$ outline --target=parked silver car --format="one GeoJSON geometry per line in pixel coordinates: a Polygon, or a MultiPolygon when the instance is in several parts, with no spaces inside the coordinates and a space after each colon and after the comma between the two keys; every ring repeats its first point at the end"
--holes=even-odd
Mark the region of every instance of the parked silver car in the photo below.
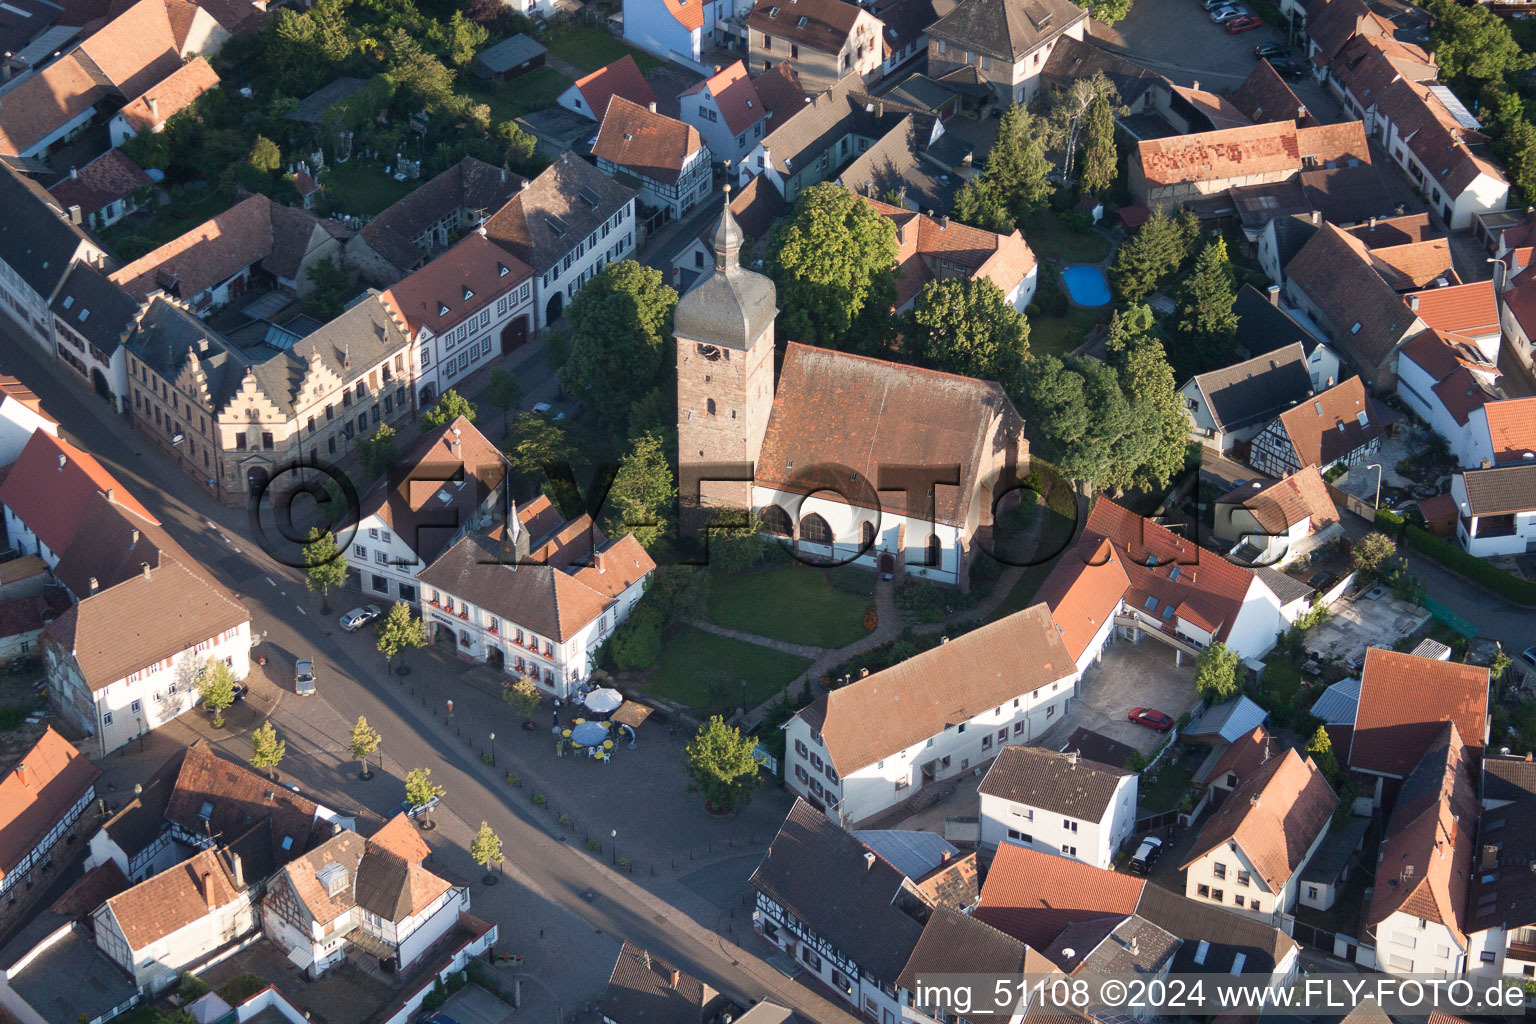
{"type": "Polygon", "coordinates": [[[315,694],[315,678],[311,659],[305,658],[296,660],[295,673],[295,691],[298,696],[309,696],[315,694]]]}

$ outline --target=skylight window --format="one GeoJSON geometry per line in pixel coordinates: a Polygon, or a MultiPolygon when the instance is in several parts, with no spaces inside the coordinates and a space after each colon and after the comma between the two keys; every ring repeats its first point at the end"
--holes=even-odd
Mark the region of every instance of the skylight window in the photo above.
{"type": "Polygon", "coordinates": [[[451,309],[441,302],[438,303],[438,315],[443,316],[448,315],[451,309]]]}
{"type": "Polygon", "coordinates": [[[1145,606],[1146,610],[1153,612],[1156,612],[1158,604],[1158,599],[1154,596],[1150,596],[1146,599],[1145,606]]]}
{"type": "Polygon", "coordinates": [[[774,6],[769,9],[768,14],[769,19],[776,19],[780,9],[776,6],[774,6]]]}
{"type": "Polygon", "coordinates": [[[462,286],[462,298],[466,301],[474,297],[474,291],[467,286],[462,286]]]}
{"type": "Polygon", "coordinates": [[[1176,565],[1169,570],[1168,578],[1171,580],[1177,580],[1180,575],[1180,567],[1176,565]]]}
{"type": "Polygon", "coordinates": [[[199,812],[199,817],[206,819],[210,818],[213,811],[213,805],[211,801],[204,801],[201,806],[199,812]]]}
{"type": "Polygon", "coordinates": [[[797,27],[803,28],[807,25],[808,19],[806,16],[801,16],[797,22],[797,27]]]}
{"type": "Polygon", "coordinates": [[[78,315],[78,321],[84,323],[90,314],[90,310],[82,308],[82,309],[78,315]]]}
{"type": "Polygon", "coordinates": [[[67,309],[71,308],[74,300],[72,295],[65,297],[62,302],[62,308],[67,309]]]}

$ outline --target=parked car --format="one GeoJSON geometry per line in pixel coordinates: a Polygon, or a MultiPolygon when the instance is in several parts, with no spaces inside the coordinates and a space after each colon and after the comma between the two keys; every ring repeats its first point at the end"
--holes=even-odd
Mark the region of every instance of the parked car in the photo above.
{"type": "Polygon", "coordinates": [[[340,618],[340,626],[347,632],[355,631],[377,619],[383,614],[379,606],[371,604],[349,611],[340,618]]]}
{"type": "Polygon", "coordinates": [[[1135,708],[1128,715],[1128,721],[1145,726],[1159,732],[1168,732],[1174,726],[1174,719],[1165,713],[1151,708],[1135,708]]]}
{"type": "Polygon", "coordinates": [[[1129,863],[1130,870],[1134,873],[1144,875],[1148,874],[1155,863],[1160,857],[1164,849],[1164,843],[1160,838],[1150,837],[1143,839],[1129,863]]]}
{"type": "Polygon", "coordinates": [[[240,684],[236,684],[233,689],[233,695],[232,704],[242,703],[249,693],[249,686],[240,684]]]}
{"type": "Polygon", "coordinates": [[[1202,7],[1208,12],[1221,7],[1232,5],[1232,0],[1201,0],[1202,7]]]}
{"type": "Polygon", "coordinates": [[[1284,44],[1276,42],[1269,42],[1255,46],[1254,53],[1256,59],[1263,59],[1273,57],[1282,57],[1289,53],[1289,47],[1284,44]]]}
{"type": "Polygon", "coordinates": [[[1298,80],[1306,76],[1306,72],[1300,65],[1290,60],[1282,58],[1267,58],[1272,68],[1283,77],[1292,80],[1298,80]]]}
{"type": "Polygon", "coordinates": [[[556,422],[562,421],[566,415],[564,411],[556,410],[550,403],[544,402],[539,402],[532,407],[532,411],[549,419],[556,422]]]}
{"type": "Polygon", "coordinates": [[[1224,23],[1226,30],[1229,34],[1235,34],[1259,28],[1263,25],[1263,21],[1258,17],[1251,15],[1246,15],[1224,23]]]}
{"type": "Polygon", "coordinates": [[[1216,9],[1210,13],[1211,20],[1217,24],[1223,25],[1234,20],[1251,15],[1250,11],[1244,7],[1234,6],[1229,6],[1216,9]]]}
{"type": "Polygon", "coordinates": [[[409,819],[413,819],[430,811],[439,805],[440,798],[434,796],[426,804],[418,805],[413,805],[409,799],[403,800],[397,807],[391,816],[403,814],[409,819]]]}
{"type": "Polygon", "coordinates": [[[1308,581],[1308,586],[1317,591],[1325,593],[1336,585],[1339,578],[1336,574],[1324,571],[1313,575],[1308,581]]]}
{"type": "Polygon", "coordinates": [[[1521,654],[1521,658],[1532,666],[1536,666],[1536,645],[1525,649],[1521,654]]]}
{"type": "Polygon", "coordinates": [[[311,659],[304,658],[296,660],[295,671],[295,691],[298,696],[309,696],[315,694],[315,678],[311,659]]]}

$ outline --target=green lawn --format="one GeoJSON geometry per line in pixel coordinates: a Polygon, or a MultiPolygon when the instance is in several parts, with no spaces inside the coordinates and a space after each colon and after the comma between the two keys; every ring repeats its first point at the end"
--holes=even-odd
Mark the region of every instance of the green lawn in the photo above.
{"type": "Polygon", "coordinates": [[[660,659],[641,685],[649,693],[695,707],[755,706],[773,697],[811,665],[810,660],[749,643],[687,627],[671,633],[664,639],[660,659]],[[748,683],[743,692],[742,679],[748,683]]]}
{"type": "Polygon", "coordinates": [[[552,30],[541,39],[550,55],[588,71],[596,70],[621,58],[627,53],[633,54],[642,72],[662,65],[661,60],[627,45],[611,33],[590,26],[573,26],[568,28],[552,30]]]}
{"type": "Polygon", "coordinates": [[[1071,307],[1063,317],[1050,317],[1039,315],[1029,317],[1031,354],[1047,354],[1064,356],[1083,343],[1086,335],[1101,319],[1110,316],[1108,307],[1097,310],[1071,307]]]}
{"type": "Polygon", "coordinates": [[[101,232],[102,241],[127,263],[176,238],[227,209],[232,204],[215,188],[210,188],[206,194],[188,200],[155,207],[153,214],[140,212],[122,220],[101,232]],[[147,240],[148,247],[123,251],[116,251],[121,242],[130,237],[147,240]]]}
{"type": "Polygon", "coordinates": [[[1192,771],[1184,767],[1183,761],[1175,759],[1173,763],[1161,762],[1152,773],[1142,775],[1138,785],[1138,807],[1154,813],[1175,809],[1192,776],[1192,771]],[[1155,774],[1156,778],[1151,778],[1149,774],[1155,774]]]}
{"type": "Polygon", "coordinates": [[[487,104],[491,108],[493,124],[515,119],[531,112],[555,105],[560,95],[572,84],[572,80],[551,67],[540,67],[507,82],[490,82],[467,77],[460,84],[460,91],[478,102],[487,104]]]}
{"type": "Polygon", "coordinates": [[[1080,232],[1063,222],[1054,211],[1047,210],[1044,214],[1024,226],[1023,235],[1039,260],[1056,255],[1068,263],[1098,263],[1109,255],[1111,245],[1108,239],[1095,231],[1080,232]]]}
{"type": "Polygon", "coordinates": [[[755,573],[714,576],[708,610],[712,621],[719,625],[793,643],[830,648],[840,648],[865,636],[862,619],[871,601],[835,589],[824,571],[797,564],[755,573]]]}
{"type": "Polygon", "coordinates": [[[332,163],[321,173],[320,180],[328,199],[339,211],[356,216],[370,216],[378,213],[403,198],[423,182],[417,181],[397,181],[390,175],[385,174],[383,165],[352,160],[345,163],[332,163]]]}

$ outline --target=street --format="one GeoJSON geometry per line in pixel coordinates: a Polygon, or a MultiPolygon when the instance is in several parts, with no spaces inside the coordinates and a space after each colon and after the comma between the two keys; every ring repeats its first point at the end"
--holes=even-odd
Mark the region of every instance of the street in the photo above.
{"type": "MultiPolygon", "coordinates": [[[[502,949],[526,957],[522,970],[550,988],[523,987],[532,1019],[551,1019],[600,995],[622,938],[636,943],[709,982],[740,1003],[768,996],[821,1022],[852,1020],[837,1005],[777,972],[756,955],[770,949],[751,933],[749,911],[731,897],[743,889],[760,851],[748,855],[741,822],[713,823],[695,838],[701,852],[680,871],[662,870],[653,858],[649,875],[624,875],[610,867],[607,829],[602,832],[605,857],[595,858],[529,802],[527,789],[514,790],[501,779],[507,767],[483,765],[479,739],[463,740],[461,728],[485,728],[493,701],[472,712],[474,694],[450,685],[439,692],[427,667],[438,656],[422,650],[405,656],[417,671],[391,680],[369,630],[347,635],[335,624],[336,616],[364,600],[357,593],[331,593],[329,614],[321,616],[319,597],[306,591],[301,571],[275,563],[253,543],[245,511],[218,507],[102,401],[3,321],[0,325],[0,371],[20,378],[34,389],[67,438],[95,455],[163,524],[172,536],[247,603],[277,691],[272,719],[289,750],[280,770],[310,796],[330,807],[386,813],[402,800],[404,771],[425,765],[448,792],[428,840],[434,851],[433,868],[464,883],[483,875],[466,853],[470,838],[483,819],[503,838],[508,885],[471,884],[474,913],[501,925],[502,949]],[[345,749],[352,722],[361,714],[382,734],[385,774],[363,783],[345,749]],[[300,699],[291,692],[292,658],[313,657],[320,696],[300,699]],[[453,724],[442,713],[446,696],[464,702],[453,724]],[[716,933],[732,934],[744,949],[716,933]]],[[[126,792],[174,751],[173,732],[195,713],[105,758],[102,788],[126,792]]],[[[683,775],[673,768],[673,778],[657,780],[657,793],[634,799],[625,771],[605,773],[604,788],[628,803],[637,821],[699,804],[683,791],[683,775]]],[[[781,791],[769,789],[751,820],[777,822],[787,806],[781,791]]],[[[216,743],[228,757],[245,762],[250,741],[237,734],[216,743]]],[[[546,370],[527,385],[526,405],[555,385],[546,370]]],[[[525,740],[508,710],[499,719],[507,724],[503,750],[525,740]]],[[[764,845],[772,833],[758,825],[755,842],[764,845]]],[[[645,849],[623,849],[622,855],[642,861],[645,849]]]]}

